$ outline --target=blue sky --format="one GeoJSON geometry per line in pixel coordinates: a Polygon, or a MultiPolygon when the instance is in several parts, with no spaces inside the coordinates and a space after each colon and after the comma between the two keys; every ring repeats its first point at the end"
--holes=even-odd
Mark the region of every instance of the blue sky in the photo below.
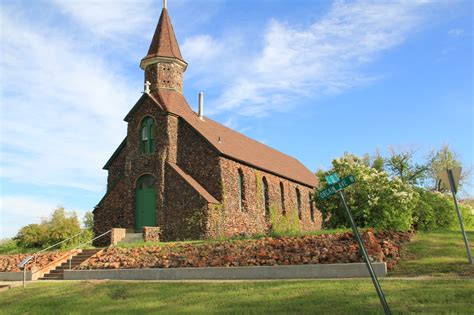
{"type": "MultiPolygon", "coordinates": [[[[373,153],[378,149],[385,153],[390,145],[398,148],[417,147],[419,160],[446,142],[459,153],[466,166],[474,162],[473,50],[472,30],[473,10],[472,1],[403,1],[399,2],[343,1],[228,1],[168,0],[168,8],[183,56],[190,63],[185,75],[184,92],[191,106],[196,107],[198,91],[205,91],[205,114],[216,120],[299,159],[311,170],[329,167],[332,159],[348,151],[356,154],[373,153]]],[[[124,117],[140,96],[143,89],[143,73],[138,63],[146,53],[162,7],[162,1],[7,1],[0,3],[1,43],[0,76],[0,146],[0,238],[13,236],[21,226],[39,221],[60,204],[81,214],[92,209],[106,191],[106,173],[102,167],[126,134],[124,117]]],[[[474,193],[470,185],[465,193],[474,193]]]]}

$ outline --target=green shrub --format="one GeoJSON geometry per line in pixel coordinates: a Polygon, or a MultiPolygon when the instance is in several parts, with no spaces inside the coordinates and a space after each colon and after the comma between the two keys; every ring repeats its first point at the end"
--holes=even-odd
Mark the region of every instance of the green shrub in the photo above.
{"type": "MultiPolygon", "coordinates": [[[[390,178],[386,172],[378,170],[367,165],[362,159],[350,154],[346,154],[341,158],[333,160],[331,169],[326,172],[319,172],[318,176],[320,180],[319,190],[327,185],[324,175],[336,173],[342,178],[349,175],[354,175],[357,182],[344,190],[345,197],[354,217],[356,224],[360,227],[372,227],[378,229],[387,229],[406,230],[410,229],[413,221],[412,216],[413,210],[416,204],[417,195],[412,186],[402,182],[398,177],[390,178]]],[[[349,223],[339,195],[337,194],[323,200],[315,198],[317,206],[323,216],[323,225],[328,228],[338,228],[349,227],[349,223]]]]}
{"type": "Polygon", "coordinates": [[[0,254],[5,254],[14,253],[18,252],[19,247],[16,241],[12,239],[3,239],[5,240],[0,240],[0,254]]]}
{"type": "Polygon", "coordinates": [[[269,208],[270,215],[271,231],[271,235],[276,236],[282,236],[299,235],[300,231],[299,221],[298,216],[296,211],[288,211],[284,216],[280,211],[279,207],[273,204],[269,208]]]}
{"type": "MultiPolygon", "coordinates": [[[[66,212],[64,208],[58,208],[53,213],[49,219],[44,220],[39,224],[30,224],[22,228],[14,239],[20,247],[27,248],[43,248],[55,244],[80,233],[81,231],[80,223],[75,212],[66,212]]],[[[81,235],[61,244],[59,248],[66,248],[75,244],[79,244],[92,238],[92,233],[89,229],[85,229],[81,235]]]]}
{"type": "MultiPolygon", "coordinates": [[[[418,191],[419,197],[413,214],[414,222],[414,227],[419,230],[423,230],[427,231],[442,228],[459,228],[459,222],[452,197],[446,194],[419,189],[418,191]]],[[[472,227],[474,223],[474,216],[471,209],[468,205],[460,204],[460,209],[463,219],[464,225],[467,227],[472,227]]]]}

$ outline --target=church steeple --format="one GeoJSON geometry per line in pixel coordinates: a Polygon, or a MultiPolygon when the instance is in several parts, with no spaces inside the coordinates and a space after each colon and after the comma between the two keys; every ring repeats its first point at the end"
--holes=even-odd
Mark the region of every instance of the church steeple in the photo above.
{"type": "Polygon", "coordinates": [[[145,82],[150,82],[150,92],[153,93],[160,89],[169,89],[182,93],[183,74],[186,69],[187,65],[182,56],[179,47],[167,10],[165,0],[163,9],[151,43],[147,55],[141,61],[140,66],[145,72],[145,82]]]}

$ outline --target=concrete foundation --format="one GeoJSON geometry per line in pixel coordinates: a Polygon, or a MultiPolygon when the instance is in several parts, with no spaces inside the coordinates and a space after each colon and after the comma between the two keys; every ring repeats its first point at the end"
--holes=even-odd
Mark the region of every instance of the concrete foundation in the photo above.
{"type": "MultiPolygon", "coordinates": [[[[22,281],[23,279],[23,272],[0,272],[0,281],[22,281]]],[[[31,271],[27,271],[26,274],[26,280],[28,281],[32,280],[32,275],[31,271]]]]}
{"type": "MultiPolygon", "coordinates": [[[[326,264],[304,265],[276,266],[224,267],[201,268],[137,269],[120,269],[98,270],[66,270],[64,273],[64,280],[70,280],[108,279],[121,280],[247,280],[270,279],[306,279],[329,278],[344,278],[369,277],[369,274],[364,263],[352,263],[350,264],[326,264]]],[[[385,276],[387,272],[386,263],[374,263],[372,265],[377,276],[385,276]]]]}

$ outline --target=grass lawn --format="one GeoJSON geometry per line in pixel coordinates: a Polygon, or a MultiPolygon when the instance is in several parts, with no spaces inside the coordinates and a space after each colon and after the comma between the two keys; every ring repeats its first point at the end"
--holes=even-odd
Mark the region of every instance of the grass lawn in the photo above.
{"type": "MultiPolygon", "coordinates": [[[[461,231],[441,230],[439,231],[426,233],[422,232],[418,232],[411,242],[405,245],[402,252],[402,262],[388,275],[393,276],[406,276],[410,277],[415,276],[423,276],[444,277],[463,276],[474,277],[474,266],[469,264],[467,259],[467,255],[461,231]]],[[[471,252],[474,254],[474,231],[467,231],[468,239],[470,243],[471,252]]]]}
{"type": "MultiPolygon", "coordinates": [[[[82,282],[38,283],[30,284],[26,289],[16,288],[0,294],[0,314],[9,314],[32,313],[36,314],[89,313],[95,314],[106,313],[160,313],[164,314],[185,313],[251,313],[255,314],[270,313],[282,314],[287,313],[308,314],[313,313],[348,314],[360,314],[381,313],[382,309],[377,296],[369,279],[359,280],[277,281],[257,282],[189,283],[129,282],[82,282]]],[[[393,313],[417,312],[428,313],[446,313],[471,314],[474,309],[474,280],[449,280],[445,279],[427,280],[388,280],[382,280],[382,286],[393,313]]]]}
{"type": "MultiPolygon", "coordinates": [[[[35,314],[68,313],[82,314],[117,313],[125,314],[146,313],[162,313],[166,314],[183,313],[199,314],[204,313],[275,313],[282,314],[286,313],[309,314],[319,313],[340,314],[361,314],[382,313],[382,309],[370,279],[352,279],[350,280],[331,280],[236,282],[186,282],[176,283],[154,282],[83,281],[71,282],[37,282],[28,284],[26,289],[19,287],[0,293],[0,314],[18,314],[31,313],[35,314]]],[[[429,233],[418,233],[411,243],[406,245],[400,265],[386,278],[381,280],[381,284],[393,313],[442,313],[473,314],[474,306],[474,267],[467,264],[466,254],[461,234],[456,231],[438,231],[429,233]]],[[[468,237],[474,244],[474,234],[471,230],[468,237]]]]}

